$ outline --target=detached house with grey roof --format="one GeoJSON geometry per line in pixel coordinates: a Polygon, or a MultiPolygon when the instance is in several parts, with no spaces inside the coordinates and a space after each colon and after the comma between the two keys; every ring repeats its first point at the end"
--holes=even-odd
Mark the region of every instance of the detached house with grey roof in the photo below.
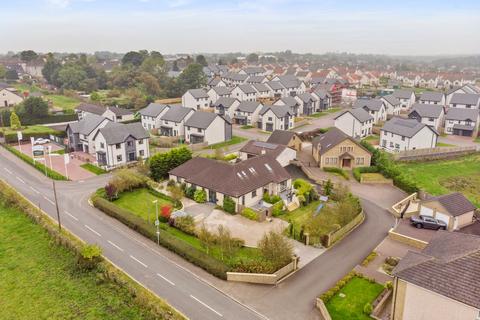
{"type": "Polygon", "coordinates": [[[449,108],[445,117],[445,133],[454,135],[474,137],[477,135],[479,127],[479,110],[475,109],[449,108]]]}
{"type": "Polygon", "coordinates": [[[94,137],[98,130],[113,122],[106,118],[95,114],[86,114],[82,119],[77,122],[69,123],[66,128],[66,132],[68,140],[68,147],[70,151],[78,151],[87,153],[91,154],[95,154],[95,146],[94,137]]]}
{"type": "Polygon", "coordinates": [[[256,126],[259,117],[259,113],[263,106],[261,103],[254,101],[241,101],[234,113],[234,123],[241,125],[245,125],[256,126]]]}
{"type": "Polygon", "coordinates": [[[182,105],[187,108],[191,108],[195,110],[205,109],[210,107],[210,101],[209,96],[205,90],[203,89],[191,89],[186,92],[182,97],[182,105]]]}
{"type": "Polygon", "coordinates": [[[282,98],[275,101],[273,105],[278,106],[286,106],[290,111],[292,115],[297,116],[301,114],[302,113],[300,100],[299,102],[296,98],[296,97],[287,96],[282,98]]]}
{"type": "Polygon", "coordinates": [[[265,70],[263,67],[257,66],[248,66],[239,71],[238,73],[243,75],[254,76],[264,76],[265,74],[265,70]]]}
{"type": "Polygon", "coordinates": [[[449,105],[450,108],[455,108],[476,109],[480,109],[480,94],[464,93],[454,93],[451,97],[449,105]]]}
{"type": "Polygon", "coordinates": [[[419,100],[420,103],[429,104],[436,104],[440,105],[445,106],[445,94],[441,92],[430,92],[426,91],[428,92],[423,92],[420,97],[419,100]]]}
{"type": "Polygon", "coordinates": [[[214,87],[208,90],[207,95],[208,93],[209,99],[211,104],[215,103],[219,98],[226,97],[230,97],[231,89],[231,88],[223,86],[217,86],[219,87],[214,87]]]}
{"type": "Polygon", "coordinates": [[[168,110],[162,115],[160,119],[159,134],[163,136],[168,136],[179,137],[183,139],[185,138],[185,122],[193,115],[195,111],[193,109],[184,107],[180,105],[170,105],[168,110]]]}
{"type": "Polygon", "coordinates": [[[319,88],[312,92],[312,96],[316,99],[316,108],[315,112],[319,112],[327,110],[331,108],[332,102],[332,96],[327,90],[320,88],[319,88]]]}
{"type": "Polygon", "coordinates": [[[227,115],[231,118],[234,118],[235,114],[235,112],[240,104],[240,102],[238,99],[230,97],[221,97],[213,103],[214,112],[220,115],[227,115]]]}
{"type": "Polygon", "coordinates": [[[387,115],[400,115],[400,113],[402,109],[400,100],[399,100],[393,95],[387,95],[380,98],[384,102],[386,110],[387,115]]]}
{"type": "Polygon", "coordinates": [[[206,143],[209,145],[230,140],[232,137],[232,124],[230,118],[227,116],[221,116],[215,113],[199,111],[195,111],[185,123],[185,141],[192,144],[199,143],[206,143]]]}
{"type": "Polygon", "coordinates": [[[290,110],[290,108],[286,106],[274,106],[264,105],[260,111],[258,120],[257,125],[258,128],[265,131],[272,132],[275,130],[288,130],[294,127],[294,117],[290,110]]]}
{"type": "Polygon", "coordinates": [[[267,82],[268,80],[265,76],[261,75],[257,76],[250,76],[246,81],[247,84],[258,84],[267,82]]]}
{"type": "Polygon", "coordinates": [[[351,137],[358,139],[365,138],[371,134],[373,129],[374,119],[368,112],[361,108],[357,108],[355,109],[347,110],[334,118],[335,122],[335,127],[339,129],[346,134],[351,137]]]}
{"type": "Polygon", "coordinates": [[[469,84],[464,85],[459,87],[455,87],[451,89],[446,92],[446,104],[449,105],[451,100],[452,96],[457,93],[474,94],[480,94],[480,89],[476,86],[469,84]]]}
{"type": "Polygon", "coordinates": [[[415,94],[413,90],[395,90],[392,95],[400,101],[402,110],[409,110],[415,102],[416,100],[415,94]]]}
{"type": "Polygon", "coordinates": [[[95,145],[95,153],[98,165],[108,170],[136,161],[140,158],[145,159],[150,157],[149,148],[149,134],[140,123],[121,124],[117,124],[113,123],[98,130],[94,137],[95,145]]]}
{"type": "Polygon", "coordinates": [[[438,131],[442,128],[444,123],[445,117],[444,107],[440,105],[433,105],[427,104],[415,103],[412,107],[412,111],[408,114],[408,118],[415,119],[420,122],[430,126],[434,128],[434,129],[438,131]]]}
{"type": "Polygon", "coordinates": [[[142,125],[146,130],[159,129],[161,122],[161,118],[170,108],[168,105],[155,103],[151,103],[145,108],[140,110],[138,113],[140,116],[142,125]]]}
{"type": "Polygon", "coordinates": [[[256,83],[252,84],[252,86],[255,90],[257,94],[257,98],[269,98],[270,96],[270,89],[263,83],[256,83]]]}
{"type": "Polygon", "coordinates": [[[270,81],[265,83],[265,85],[269,88],[270,94],[269,96],[272,98],[280,98],[286,96],[286,88],[278,81],[270,81]]]}
{"type": "Polygon", "coordinates": [[[294,115],[297,116],[300,114],[305,115],[310,115],[316,112],[317,112],[319,103],[318,99],[316,99],[312,93],[306,92],[298,95],[293,98],[298,102],[299,106],[299,112],[294,115]]]}
{"type": "Polygon", "coordinates": [[[380,147],[390,152],[397,152],[406,150],[410,150],[430,148],[435,148],[439,134],[434,128],[424,124],[414,119],[407,119],[396,117],[394,117],[385,123],[380,132],[380,147]]]}
{"type": "Polygon", "coordinates": [[[132,120],[134,119],[134,113],[129,110],[123,108],[108,106],[106,107],[98,105],[86,103],[82,103],[75,108],[75,112],[77,113],[79,120],[83,119],[86,116],[92,114],[104,117],[114,122],[120,122],[132,120]]]}
{"type": "Polygon", "coordinates": [[[387,119],[387,114],[385,104],[382,100],[378,99],[357,99],[353,105],[353,108],[361,108],[368,112],[374,119],[374,123],[378,123],[387,119]]]}
{"type": "Polygon", "coordinates": [[[232,98],[233,97],[236,98],[241,101],[256,101],[257,96],[257,92],[253,86],[249,84],[243,84],[237,86],[233,88],[230,94],[232,98]]]}

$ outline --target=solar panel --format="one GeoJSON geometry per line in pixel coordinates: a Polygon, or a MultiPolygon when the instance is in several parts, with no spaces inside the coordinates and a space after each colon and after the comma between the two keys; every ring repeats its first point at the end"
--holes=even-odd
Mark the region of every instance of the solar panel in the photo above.
{"type": "Polygon", "coordinates": [[[256,141],[258,142],[254,142],[254,144],[255,146],[267,149],[273,150],[277,148],[277,145],[275,144],[268,143],[264,142],[256,141]]]}

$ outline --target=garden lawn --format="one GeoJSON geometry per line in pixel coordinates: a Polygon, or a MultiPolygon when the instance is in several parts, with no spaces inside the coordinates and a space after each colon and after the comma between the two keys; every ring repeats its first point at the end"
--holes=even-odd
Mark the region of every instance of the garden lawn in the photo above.
{"type": "Polygon", "coordinates": [[[455,145],[447,143],[437,142],[436,147],[455,147],[455,145]]]}
{"type": "Polygon", "coordinates": [[[338,107],[334,108],[332,108],[325,111],[314,113],[309,116],[310,117],[317,118],[322,117],[329,114],[334,113],[342,109],[338,107]]]}
{"type": "Polygon", "coordinates": [[[98,175],[106,173],[107,171],[101,168],[90,163],[84,163],[86,164],[82,164],[81,167],[95,174],[96,175],[98,175]]]}
{"type": "Polygon", "coordinates": [[[51,101],[52,101],[54,107],[59,108],[65,110],[72,110],[79,105],[81,101],[78,99],[62,95],[46,95],[45,98],[51,101]]]}
{"type": "MultiPolygon", "coordinates": [[[[154,200],[158,200],[159,216],[161,213],[161,206],[168,204],[173,206],[171,201],[158,197],[153,194],[146,188],[141,188],[130,192],[126,192],[121,194],[119,199],[113,201],[114,204],[135,214],[151,224],[154,224],[156,212],[155,204],[153,202],[154,200]]],[[[176,228],[170,226],[166,223],[161,222],[160,224],[161,232],[166,232],[188,243],[194,247],[204,252],[206,252],[205,248],[203,248],[199,239],[193,235],[187,234],[176,228]]],[[[242,247],[230,261],[226,261],[227,264],[233,265],[236,260],[239,259],[254,260],[259,259],[259,251],[255,248],[242,247]]],[[[221,261],[221,255],[218,249],[212,247],[209,254],[221,261]]]]}
{"type": "Polygon", "coordinates": [[[388,181],[382,174],[378,173],[362,173],[361,176],[362,182],[371,183],[379,183],[388,181]]]}
{"type": "Polygon", "coordinates": [[[0,203],[0,319],[152,319],[150,315],[136,304],[125,289],[108,282],[99,282],[95,272],[84,272],[80,273],[76,271],[76,259],[73,253],[64,248],[54,244],[46,231],[17,210],[4,208],[0,203]]]}
{"type": "MultiPolygon", "coordinates": [[[[30,126],[26,126],[19,130],[24,134],[24,135],[29,134],[46,134],[44,135],[52,134],[56,134],[60,133],[58,131],[46,126],[37,125],[34,125],[30,126]]],[[[11,134],[16,134],[17,130],[13,130],[9,127],[2,127],[1,130],[4,130],[4,134],[6,135],[11,134]]]]}
{"type": "Polygon", "coordinates": [[[232,145],[240,143],[248,139],[245,139],[247,138],[236,136],[232,136],[232,139],[228,140],[229,141],[222,142],[215,144],[210,145],[204,148],[205,149],[217,149],[226,147],[232,145]]]}
{"type": "Polygon", "coordinates": [[[477,154],[453,159],[425,162],[403,163],[398,164],[403,173],[417,183],[420,188],[433,195],[440,195],[455,192],[461,192],[478,207],[480,207],[480,155],[477,154]]]}
{"type": "Polygon", "coordinates": [[[371,134],[373,135],[370,135],[364,138],[363,141],[366,141],[370,143],[375,142],[379,142],[380,138],[379,135],[375,134],[371,134]]]}
{"type": "Polygon", "coordinates": [[[334,296],[326,303],[326,307],[330,314],[333,320],[341,320],[345,319],[354,320],[369,320],[371,318],[363,313],[363,309],[366,303],[372,303],[381,292],[383,291],[384,287],[377,283],[372,283],[366,279],[354,277],[334,296]],[[344,298],[339,297],[340,293],[346,294],[344,298]]]}

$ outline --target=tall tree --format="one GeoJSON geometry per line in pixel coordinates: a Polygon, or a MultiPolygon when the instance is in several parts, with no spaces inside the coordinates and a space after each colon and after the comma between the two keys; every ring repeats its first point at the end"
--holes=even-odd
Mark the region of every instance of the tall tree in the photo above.
{"type": "Polygon", "coordinates": [[[10,81],[16,80],[20,79],[19,78],[17,71],[14,69],[9,69],[6,71],[5,78],[8,80],[12,80],[10,81]]]}
{"type": "Polygon", "coordinates": [[[125,54],[122,59],[122,64],[124,65],[131,64],[138,67],[139,66],[142,64],[145,58],[145,55],[139,52],[135,51],[130,51],[125,54]]]}
{"type": "Polygon", "coordinates": [[[249,54],[246,58],[247,62],[250,63],[257,63],[259,59],[259,57],[256,53],[253,53],[249,54]]]}
{"type": "Polygon", "coordinates": [[[44,117],[48,115],[48,103],[40,97],[29,97],[22,102],[17,108],[17,112],[22,118],[31,118],[31,119],[44,117]]]}
{"type": "Polygon", "coordinates": [[[205,86],[207,82],[207,78],[203,70],[203,66],[195,63],[196,64],[191,64],[187,66],[179,76],[177,80],[177,83],[179,87],[181,92],[184,92],[190,89],[199,88],[205,86]]]}
{"type": "Polygon", "coordinates": [[[12,112],[10,116],[10,125],[11,129],[16,130],[21,128],[21,124],[20,120],[18,116],[15,112],[12,112]]]}
{"type": "Polygon", "coordinates": [[[20,56],[21,60],[25,62],[29,62],[36,59],[38,56],[36,52],[32,50],[27,50],[20,52],[20,56]]]}
{"type": "Polygon", "coordinates": [[[87,74],[83,68],[79,65],[74,64],[70,64],[62,67],[58,72],[58,76],[57,80],[60,87],[67,89],[79,89],[81,82],[87,78],[87,74]]]}
{"type": "Polygon", "coordinates": [[[57,73],[61,66],[61,64],[54,58],[53,54],[49,53],[45,64],[42,70],[42,74],[45,79],[46,79],[48,83],[53,84],[53,75],[57,73]]]}
{"type": "Polygon", "coordinates": [[[201,65],[203,66],[207,66],[208,64],[206,59],[204,55],[197,55],[196,58],[196,63],[201,65]]]}

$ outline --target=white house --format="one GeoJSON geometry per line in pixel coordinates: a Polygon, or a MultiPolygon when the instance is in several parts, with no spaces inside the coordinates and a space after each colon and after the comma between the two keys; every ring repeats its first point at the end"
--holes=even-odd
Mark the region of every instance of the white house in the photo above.
{"type": "Polygon", "coordinates": [[[256,101],[257,96],[257,92],[253,86],[249,84],[243,84],[237,86],[233,88],[230,94],[230,96],[236,98],[241,101],[256,101]]]}
{"type": "Polygon", "coordinates": [[[258,128],[265,131],[272,132],[275,130],[288,130],[293,128],[294,122],[294,117],[290,110],[287,106],[272,106],[266,105],[259,111],[258,128]]]}
{"type": "Polygon", "coordinates": [[[402,110],[409,110],[412,106],[415,103],[416,99],[414,91],[410,90],[396,90],[393,92],[393,96],[397,98],[400,101],[402,110]]]}
{"type": "Polygon", "coordinates": [[[209,96],[205,90],[203,89],[189,89],[182,97],[182,105],[187,108],[191,108],[195,110],[206,109],[204,108],[209,108],[210,104],[209,96]]]}
{"type": "Polygon", "coordinates": [[[304,93],[306,90],[306,86],[304,82],[299,80],[294,76],[278,76],[273,79],[275,82],[276,80],[280,82],[285,89],[285,96],[294,96],[298,94],[304,93]]]}
{"type": "Polygon", "coordinates": [[[473,109],[449,108],[445,117],[445,133],[450,134],[462,136],[473,136],[475,137],[478,132],[479,124],[479,110],[473,109]]]}
{"type": "Polygon", "coordinates": [[[287,146],[274,143],[270,143],[261,141],[249,140],[239,151],[239,159],[243,161],[255,157],[261,156],[267,154],[279,162],[282,167],[287,167],[291,161],[296,159],[297,151],[287,146]]]}
{"type": "Polygon", "coordinates": [[[224,97],[230,97],[231,88],[224,86],[216,86],[218,87],[214,87],[208,90],[207,95],[208,93],[210,103],[212,104],[216,102],[219,98],[224,97]]]}
{"type": "Polygon", "coordinates": [[[170,108],[168,105],[155,103],[150,103],[146,108],[142,109],[138,112],[141,118],[141,122],[143,127],[147,130],[158,129],[161,123],[161,118],[170,108]]]}
{"type": "Polygon", "coordinates": [[[382,100],[376,99],[359,99],[353,104],[353,108],[361,108],[368,112],[369,114],[373,116],[374,120],[374,123],[378,123],[381,121],[385,121],[387,118],[387,114],[385,106],[385,104],[382,100]]]}
{"type": "Polygon", "coordinates": [[[480,109],[480,94],[462,93],[454,93],[451,97],[449,107],[452,108],[480,109]]]}
{"type": "Polygon", "coordinates": [[[280,98],[286,96],[286,88],[278,81],[270,81],[265,83],[265,85],[269,88],[270,94],[268,95],[272,98],[280,98]]]}
{"type": "Polygon", "coordinates": [[[220,115],[227,115],[231,118],[233,118],[235,114],[235,112],[240,104],[240,102],[238,99],[230,97],[220,97],[214,104],[213,102],[214,112],[220,115]]]}
{"type": "Polygon", "coordinates": [[[374,117],[362,108],[357,108],[355,109],[348,110],[335,117],[335,126],[349,136],[353,138],[358,139],[366,137],[372,133],[373,126],[374,122],[374,117]]]}
{"type": "Polygon", "coordinates": [[[459,87],[455,87],[451,89],[446,92],[446,104],[449,105],[450,103],[451,97],[452,99],[453,94],[457,93],[476,94],[480,94],[480,88],[479,88],[476,86],[470,84],[466,84],[466,85],[459,87]]]}
{"type": "Polygon", "coordinates": [[[199,143],[206,143],[209,145],[230,140],[232,137],[232,125],[228,116],[221,116],[215,113],[199,111],[196,111],[185,123],[185,141],[192,144],[199,143]]]}
{"type": "Polygon", "coordinates": [[[311,93],[307,92],[296,95],[294,98],[298,103],[299,105],[299,109],[298,114],[295,114],[296,117],[300,114],[306,115],[310,115],[316,112],[319,108],[318,109],[319,104],[319,100],[311,93]]]}
{"type": "Polygon", "coordinates": [[[235,86],[245,83],[245,82],[249,76],[246,74],[241,74],[232,72],[228,72],[221,76],[221,78],[227,85],[232,87],[235,86]]]}
{"type": "Polygon", "coordinates": [[[185,122],[192,116],[195,111],[190,108],[186,108],[180,105],[171,105],[170,107],[160,118],[159,134],[163,136],[171,136],[176,137],[185,138],[185,122]]]}
{"type": "Polygon", "coordinates": [[[254,76],[265,76],[265,70],[263,67],[257,66],[248,66],[239,71],[238,73],[243,75],[254,76]]]}
{"type": "Polygon", "coordinates": [[[259,113],[263,106],[261,103],[253,101],[242,101],[238,106],[234,114],[234,123],[241,125],[248,125],[255,126],[257,125],[258,117],[259,113]]]}
{"type": "Polygon", "coordinates": [[[415,119],[420,122],[430,126],[434,128],[435,130],[440,131],[443,125],[445,118],[445,114],[443,106],[439,105],[431,105],[427,104],[415,103],[412,107],[411,111],[408,115],[409,118],[415,119]]]}
{"type": "Polygon", "coordinates": [[[420,103],[429,104],[438,104],[444,106],[445,106],[445,94],[441,92],[432,92],[426,91],[428,92],[423,92],[420,97],[419,100],[420,103]]]}
{"type": "Polygon", "coordinates": [[[256,93],[257,98],[269,98],[270,96],[270,89],[263,83],[255,83],[251,85],[256,91],[257,95],[256,93]]]}
{"type": "Polygon", "coordinates": [[[220,78],[218,77],[214,77],[208,81],[207,86],[210,88],[222,86],[227,86],[227,83],[220,78]]]}
{"type": "Polygon", "coordinates": [[[98,105],[86,103],[82,103],[75,108],[75,112],[77,113],[79,120],[83,119],[88,115],[92,114],[104,117],[114,122],[120,122],[132,120],[134,119],[134,113],[129,110],[122,108],[110,106],[105,107],[98,105]]]}
{"type": "Polygon", "coordinates": [[[79,151],[91,154],[95,154],[95,148],[94,137],[98,130],[113,122],[107,118],[94,114],[88,114],[82,119],[76,122],[71,123],[67,124],[66,131],[67,136],[68,140],[68,148],[72,151],[79,151]]]}
{"type": "Polygon", "coordinates": [[[400,115],[401,109],[402,111],[401,102],[393,95],[388,95],[381,97],[381,100],[385,103],[386,111],[387,115],[400,115]]]}
{"type": "Polygon", "coordinates": [[[420,122],[415,119],[407,119],[396,117],[394,117],[385,123],[380,132],[380,147],[390,152],[395,152],[407,150],[411,150],[429,148],[434,148],[436,145],[438,137],[438,132],[433,128],[420,122]]]}
{"type": "Polygon", "coordinates": [[[113,123],[98,130],[94,137],[95,145],[95,153],[98,165],[107,169],[111,169],[120,166],[136,161],[140,158],[145,159],[150,157],[149,148],[149,134],[140,123],[131,123],[127,124],[113,123]]]}
{"type": "Polygon", "coordinates": [[[315,112],[318,112],[327,110],[331,108],[332,102],[332,95],[326,90],[321,88],[317,88],[316,90],[312,92],[312,96],[316,101],[316,107],[315,112]]]}
{"type": "Polygon", "coordinates": [[[285,106],[289,109],[291,114],[294,116],[299,116],[302,112],[301,108],[301,104],[295,97],[289,96],[287,96],[282,98],[275,101],[273,105],[278,106],[285,106]]]}
{"type": "Polygon", "coordinates": [[[257,75],[259,76],[250,76],[246,81],[247,84],[258,84],[267,82],[268,80],[265,76],[261,75],[257,75]]]}
{"type": "Polygon", "coordinates": [[[4,107],[8,107],[16,105],[22,102],[23,101],[23,97],[22,96],[18,94],[16,90],[7,86],[0,86],[0,108],[4,107]]]}

